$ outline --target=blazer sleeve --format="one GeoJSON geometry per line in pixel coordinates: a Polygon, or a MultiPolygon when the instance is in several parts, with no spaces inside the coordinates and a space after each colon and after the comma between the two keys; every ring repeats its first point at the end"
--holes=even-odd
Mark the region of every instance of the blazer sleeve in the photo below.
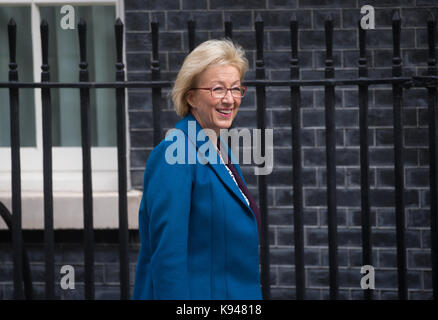
{"type": "Polygon", "coordinates": [[[187,264],[189,220],[191,205],[191,193],[193,180],[192,167],[188,164],[168,164],[165,158],[166,147],[167,143],[161,143],[150,155],[146,169],[144,195],[145,205],[143,210],[147,210],[148,222],[148,230],[151,253],[150,263],[154,298],[159,299],[183,300],[190,299],[187,264]]]}

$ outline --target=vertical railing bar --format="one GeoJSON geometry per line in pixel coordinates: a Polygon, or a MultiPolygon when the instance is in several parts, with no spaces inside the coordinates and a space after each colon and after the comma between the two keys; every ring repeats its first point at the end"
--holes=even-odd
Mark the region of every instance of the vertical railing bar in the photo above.
{"type": "MultiPolygon", "coordinates": [[[[329,259],[329,273],[330,295],[330,299],[335,300],[338,298],[338,269],[337,236],[337,214],[336,191],[336,143],[335,120],[335,92],[334,85],[325,85],[325,115],[326,137],[326,157],[327,203],[328,225],[329,259]]],[[[331,15],[328,15],[325,25],[326,57],[325,62],[325,78],[334,78],[334,73],[332,49],[333,39],[333,21],[331,15]]]]}
{"type": "MultiPolygon", "coordinates": [[[[402,110],[402,87],[397,84],[393,84],[393,114],[394,136],[394,165],[395,187],[395,202],[396,224],[397,257],[398,275],[398,281],[399,299],[403,300],[407,299],[406,268],[406,256],[405,233],[405,211],[404,194],[403,141],[402,110]]],[[[400,77],[402,73],[400,53],[400,40],[401,22],[398,10],[396,10],[392,19],[393,47],[393,60],[392,73],[393,77],[400,77]]]]}
{"type": "MultiPolygon", "coordinates": [[[[44,187],[44,230],[45,252],[45,283],[46,299],[52,299],[55,297],[54,286],[54,241],[53,218],[53,183],[52,160],[52,118],[51,95],[50,88],[41,88],[42,102],[43,148],[43,165],[44,187]]],[[[46,82],[50,81],[50,75],[48,61],[48,42],[49,32],[46,20],[42,20],[41,25],[42,63],[41,82],[46,82]]]]}
{"type": "MultiPolygon", "coordinates": [[[[261,281],[263,298],[269,300],[270,298],[270,274],[269,251],[269,225],[267,205],[267,193],[266,176],[262,174],[258,176],[259,201],[261,216],[261,243],[260,247],[261,255],[261,281]]],[[[256,46],[257,50],[256,57],[256,79],[261,80],[265,79],[265,71],[263,54],[264,32],[264,23],[259,13],[255,20],[256,40],[256,46]]],[[[262,156],[265,156],[265,140],[266,102],[265,85],[260,85],[256,87],[257,119],[257,126],[261,131],[261,152],[262,156]]]]}
{"type": "Polygon", "coordinates": [[[196,23],[194,19],[193,14],[190,14],[188,21],[188,36],[189,52],[193,51],[193,50],[195,47],[195,33],[196,23]]]}
{"type": "MultiPolygon", "coordinates": [[[[80,95],[81,119],[82,164],[83,176],[83,199],[84,223],[85,275],[85,299],[89,300],[93,300],[95,291],[94,284],[94,240],[93,217],[92,177],[91,172],[91,155],[90,100],[89,88],[80,88],[80,95]]],[[[80,49],[79,82],[89,82],[88,64],[86,61],[86,22],[81,18],[78,24],[78,29],[80,49]]]]}
{"type": "MultiPolygon", "coordinates": [[[[158,40],[159,42],[159,23],[155,16],[154,16],[151,22],[152,44],[152,58],[151,62],[152,80],[157,82],[161,77],[160,73],[159,50],[158,40]]],[[[158,145],[161,140],[161,87],[153,87],[152,90],[153,123],[154,137],[154,146],[158,145]]]]}
{"type": "Polygon", "coordinates": [[[225,14],[224,27],[224,37],[227,39],[232,40],[232,28],[231,15],[229,14],[225,14]]]}
{"type": "MultiPolygon", "coordinates": [[[[301,160],[302,156],[301,145],[301,119],[300,115],[301,111],[301,103],[300,86],[291,86],[291,118],[292,140],[293,181],[294,232],[295,254],[296,293],[296,299],[301,300],[305,299],[305,279],[304,256],[304,243],[303,220],[303,199],[302,170],[301,160]]],[[[290,77],[294,80],[300,78],[299,73],[298,48],[298,24],[295,13],[290,20],[291,51],[290,70],[290,77]]]]}
{"type": "MultiPolygon", "coordinates": [[[[436,85],[431,87],[427,88],[428,94],[429,132],[429,163],[430,169],[429,173],[430,177],[430,212],[431,234],[431,256],[432,276],[433,298],[434,300],[438,300],[438,170],[437,166],[438,156],[438,130],[437,93],[436,85]]],[[[436,55],[436,45],[435,41],[436,31],[436,21],[431,11],[427,20],[428,36],[428,45],[429,49],[428,60],[428,76],[437,76],[438,74],[436,55]]]]}
{"type": "MultiPolygon", "coordinates": [[[[362,261],[363,265],[372,265],[371,231],[370,204],[369,157],[368,124],[368,85],[359,85],[359,112],[360,146],[360,162],[361,184],[361,206],[362,240],[362,261]]],[[[358,72],[359,78],[367,78],[368,74],[366,54],[366,31],[362,28],[359,20],[358,24],[360,53],[358,72]]],[[[364,290],[364,300],[372,300],[372,289],[364,290]]]]}
{"type": "MultiPolygon", "coordinates": [[[[12,212],[12,236],[13,260],[14,299],[24,299],[23,284],[23,261],[22,250],[23,246],[22,229],[21,187],[20,143],[19,105],[18,88],[9,88],[10,104],[10,129],[11,151],[11,168],[12,212]]],[[[9,81],[18,81],[18,76],[16,60],[16,22],[11,18],[8,24],[9,54],[10,55],[9,72],[9,81]]]]}
{"type": "Polygon", "coordinates": [[[232,38],[232,23],[230,14],[226,14],[224,24],[224,32],[225,38],[233,39],[232,38]]]}
{"type": "MultiPolygon", "coordinates": [[[[129,240],[128,229],[127,202],[127,171],[126,148],[126,139],[125,88],[116,88],[117,141],[118,159],[118,189],[119,211],[119,243],[120,265],[120,293],[121,299],[125,300],[129,299],[129,268],[128,245],[129,240]]],[[[119,17],[115,24],[116,51],[117,55],[116,72],[116,81],[120,82],[125,80],[125,76],[123,60],[123,24],[119,17]]]]}

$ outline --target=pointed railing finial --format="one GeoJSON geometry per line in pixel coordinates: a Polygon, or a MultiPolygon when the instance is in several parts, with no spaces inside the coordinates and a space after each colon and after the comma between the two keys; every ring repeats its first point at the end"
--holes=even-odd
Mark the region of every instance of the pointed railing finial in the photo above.
{"type": "Polygon", "coordinates": [[[10,65],[11,69],[16,69],[17,66],[15,62],[16,62],[16,25],[15,21],[12,17],[9,21],[8,26],[8,33],[9,45],[10,65]]]}
{"type": "Polygon", "coordinates": [[[333,32],[331,31],[333,28],[333,19],[331,14],[329,12],[326,16],[324,23],[324,25],[327,33],[327,30],[331,30],[328,32],[333,32]]]}
{"type": "Polygon", "coordinates": [[[232,39],[232,27],[231,14],[226,14],[225,17],[224,25],[225,37],[231,39],[232,39]]]}
{"type": "Polygon", "coordinates": [[[290,19],[290,22],[294,22],[297,21],[296,15],[295,12],[293,12],[290,19]]]}
{"type": "Polygon", "coordinates": [[[86,40],[86,36],[87,26],[86,21],[82,18],[80,18],[77,26],[78,28],[79,43],[80,57],[80,67],[81,69],[85,69],[87,68],[86,57],[86,44],[87,46],[86,40]]]}
{"type": "Polygon", "coordinates": [[[123,32],[124,26],[122,20],[118,17],[115,22],[114,29],[115,33],[116,45],[116,58],[117,62],[116,67],[118,70],[122,70],[124,66],[122,61],[123,59],[122,53],[123,51],[123,32]]]}
{"type": "Polygon", "coordinates": [[[45,18],[41,21],[40,28],[41,36],[42,56],[42,63],[43,63],[42,67],[43,71],[47,71],[48,69],[48,32],[49,32],[48,28],[48,24],[45,18]]]}

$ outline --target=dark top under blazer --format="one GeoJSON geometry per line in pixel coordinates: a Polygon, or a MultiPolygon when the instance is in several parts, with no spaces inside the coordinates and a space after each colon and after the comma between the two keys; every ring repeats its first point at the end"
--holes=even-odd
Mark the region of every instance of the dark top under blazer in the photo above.
{"type": "MultiPolygon", "coordinates": [[[[259,268],[258,235],[256,218],[216,152],[217,162],[203,164],[198,161],[194,164],[168,164],[165,159],[166,150],[174,142],[163,140],[151,153],[147,162],[144,179],[143,193],[139,213],[139,230],[141,243],[136,270],[133,299],[252,299],[261,299],[259,268]]],[[[209,156],[204,143],[211,143],[206,136],[204,141],[193,141],[189,138],[188,129],[189,120],[196,122],[196,136],[202,127],[190,113],[176,124],[176,128],[182,130],[186,148],[195,146],[200,155],[209,156]]],[[[239,165],[235,164],[238,173],[242,176],[239,165]]]]}

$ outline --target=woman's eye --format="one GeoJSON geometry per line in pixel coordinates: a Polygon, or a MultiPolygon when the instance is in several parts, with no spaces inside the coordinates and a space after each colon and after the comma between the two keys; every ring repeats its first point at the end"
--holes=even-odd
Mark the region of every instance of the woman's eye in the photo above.
{"type": "Polygon", "coordinates": [[[240,87],[233,87],[232,90],[234,92],[240,92],[240,90],[241,92],[240,87]]]}
{"type": "Polygon", "coordinates": [[[225,89],[222,87],[216,87],[212,89],[214,90],[212,91],[217,92],[223,92],[225,89]]]}

